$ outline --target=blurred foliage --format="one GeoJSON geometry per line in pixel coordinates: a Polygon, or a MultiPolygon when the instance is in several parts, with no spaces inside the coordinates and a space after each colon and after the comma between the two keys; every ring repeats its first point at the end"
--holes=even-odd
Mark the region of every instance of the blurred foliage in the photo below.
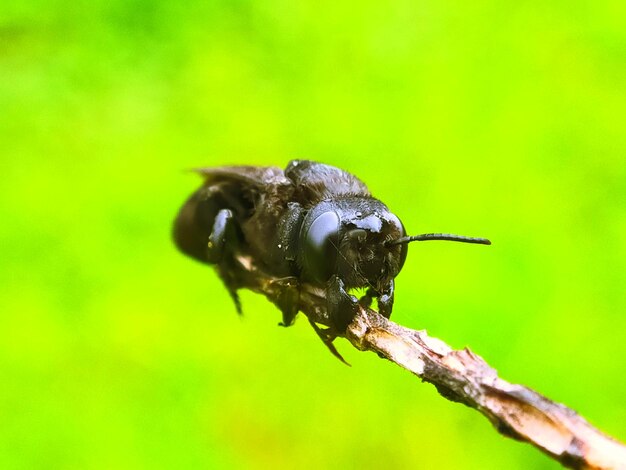
{"type": "Polygon", "coordinates": [[[619,438],[626,439],[626,341],[626,6],[618,0],[501,3],[486,1],[310,2],[258,1],[23,0],[0,3],[0,380],[0,468],[556,468],[552,462],[532,448],[498,436],[480,414],[443,400],[434,389],[372,355],[359,353],[340,340],[337,345],[354,367],[349,369],[330,356],[302,318],[292,329],[278,329],[279,312],[260,296],[243,292],[245,316],[241,321],[213,271],[177,254],[170,241],[170,226],[177,209],[200,182],[185,168],[238,163],[283,166],[292,158],[314,158],[355,172],[402,218],[410,232],[447,231],[492,238],[492,248],[439,243],[414,245],[398,281],[394,320],[430,332],[458,347],[470,345],[510,380],[522,382],[578,410],[593,423],[619,438]]]}

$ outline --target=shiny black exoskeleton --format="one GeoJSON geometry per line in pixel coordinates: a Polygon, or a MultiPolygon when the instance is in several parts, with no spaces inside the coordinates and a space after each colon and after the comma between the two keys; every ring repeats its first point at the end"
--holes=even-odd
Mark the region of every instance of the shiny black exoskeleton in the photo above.
{"type": "Polygon", "coordinates": [[[328,314],[334,324],[331,333],[325,333],[316,327],[318,333],[334,353],[338,355],[330,343],[336,334],[342,334],[354,316],[356,302],[368,305],[377,298],[379,312],[388,318],[391,314],[394,298],[394,281],[406,259],[408,242],[416,240],[443,239],[488,244],[487,240],[440,234],[431,234],[407,237],[402,223],[383,203],[372,197],[365,184],[352,174],[331,166],[306,160],[293,160],[284,171],[276,167],[236,166],[200,169],[196,171],[205,177],[204,185],[194,193],[181,209],[174,226],[174,240],[181,251],[200,261],[214,265],[234,300],[239,313],[241,309],[236,291],[238,287],[235,255],[240,254],[248,256],[270,276],[294,280],[284,284],[284,291],[277,303],[282,312],[284,327],[292,324],[298,311],[299,289],[304,283],[319,287],[326,293],[328,314]],[[366,293],[360,300],[347,292],[354,288],[366,288],[366,293]]]}

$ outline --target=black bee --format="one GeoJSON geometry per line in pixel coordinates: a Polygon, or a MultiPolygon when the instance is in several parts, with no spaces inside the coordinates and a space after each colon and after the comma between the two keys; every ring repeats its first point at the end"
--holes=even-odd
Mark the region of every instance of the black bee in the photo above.
{"type": "MultiPolygon", "coordinates": [[[[174,224],[174,240],[180,251],[202,262],[215,265],[221,278],[234,300],[237,311],[242,313],[237,291],[240,286],[236,266],[236,255],[245,255],[272,277],[297,281],[284,283],[284,291],[276,302],[282,313],[284,327],[293,324],[298,310],[299,288],[305,283],[325,291],[328,312],[335,335],[343,333],[352,319],[356,302],[368,305],[376,298],[379,312],[389,319],[394,301],[394,281],[405,261],[409,242],[419,240],[449,240],[471,243],[490,244],[489,240],[446,234],[427,234],[407,237],[403,224],[383,203],[372,197],[365,184],[352,174],[332,166],[305,160],[293,160],[284,171],[276,167],[230,166],[195,170],[206,179],[203,185],[184,204],[174,224]],[[355,288],[366,288],[360,300],[347,292],[355,288]]],[[[316,328],[331,350],[338,355],[325,336],[316,328]]]]}

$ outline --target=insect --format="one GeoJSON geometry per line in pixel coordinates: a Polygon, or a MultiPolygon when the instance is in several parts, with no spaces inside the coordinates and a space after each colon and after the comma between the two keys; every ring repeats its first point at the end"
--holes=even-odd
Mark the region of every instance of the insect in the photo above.
{"type": "Polygon", "coordinates": [[[284,171],[278,167],[230,166],[196,169],[205,182],[183,205],[174,223],[174,241],[182,252],[197,260],[214,266],[234,301],[237,311],[242,312],[237,290],[240,284],[236,267],[236,255],[246,255],[272,277],[294,280],[284,284],[283,290],[276,303],[282,313],[282,326],[292,325],[298,312],[299,289],[306,284],[320,288],[325,294],[328,314],[333,324],[329,332],[312,325],[333,353],[343,360],[332,344],[333,339],[344,332],[353,318],[356,304],[369,305],[376,299],[379,313],[388,318],[392,312],[394,300],[394,280],[404,265],[409,242],[425,240],[446,240],[490,245],[490,240],[449,234],[427,234],[407,236],[402,222],[380,201],[372,197],[366,185],[354,175],[333,166],[306,160],[292,160],[284,171]],[[357,288],[366,289],[360,300],[348,292],[357,288]]]}

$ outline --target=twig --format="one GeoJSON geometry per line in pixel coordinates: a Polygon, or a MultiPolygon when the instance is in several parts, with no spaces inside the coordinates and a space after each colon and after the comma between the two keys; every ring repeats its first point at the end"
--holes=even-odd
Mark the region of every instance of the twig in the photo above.
{"type": "Polygon", "coordinates": [[[626,447],[596,429],[574,411],[561,404],[552,401],[525,386],[508,383],[498,377],[497,371],[469,349],[454,350],[439,339],[429,337],[425,331],[417,331],[400,326],[372,311],[360,310],[348,329],[347,337],[356,348],[376,352],[435,386],[441,395],[450,400],[459,402],[477,410],[487,417],[501,434],[530,443],[567,467],[597,469],[626,469],[626,447]]]}
{"type": "MultiPolygon", "coordinates": [[[[509,383],[499,378],[497,371],[469,349],[455,350],[439,339],[429,337],[424,330],[418,331],[403,327],[383,317],[371,309],[358,308],[345,336],[360,351],[372,351],[416,375],[422,380],[433,384],[442,396],[452,401],[459,402],[477,410],[487,417],[501,434],[521,441],[528,442],[565,466],[576,469],[626,469],[626,449],[624,445],[596,429],[574,411],[561,404],[552,401],[527,387],[509,383]]],[[[248,258],[240,257],[242,286],[263,294],[273,302],[277,297],[280,283],[253,266],[248,258]]],[[[328,326],[333,325],[327,315],[323,293],[309,286],[301,286],[300,309],[311,321],[328,326]]]]}

